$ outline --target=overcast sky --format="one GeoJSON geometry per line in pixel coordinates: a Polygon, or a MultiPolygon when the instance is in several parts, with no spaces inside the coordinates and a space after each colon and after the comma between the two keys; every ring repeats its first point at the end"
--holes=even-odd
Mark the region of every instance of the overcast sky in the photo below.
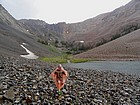
{"type": "Polygon", "coordinates": [[[53,23],[64,22],[71,23],[83,21],[90,18],[94,17],[100,14],[112,11],[117,8],[126,4],[132,0],[0,0],[0,2],[13,17],[17,19],[38,19],[46,21],[48,23],[53,23]]]}

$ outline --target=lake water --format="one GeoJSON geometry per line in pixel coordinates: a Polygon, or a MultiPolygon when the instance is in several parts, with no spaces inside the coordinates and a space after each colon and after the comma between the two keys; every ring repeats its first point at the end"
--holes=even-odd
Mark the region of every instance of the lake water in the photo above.
{"type": "Polygon", "coordinates": [[[126,73],[139,75],[140,77],[140,61],[91,61],[93,62],[79,63],[72,63],[66,64],[67,66],[75,68],[91,69],[96,70],[102,70],[106,71],[104,70],[109,70],[117,72],[121,72],[126,73]]]}

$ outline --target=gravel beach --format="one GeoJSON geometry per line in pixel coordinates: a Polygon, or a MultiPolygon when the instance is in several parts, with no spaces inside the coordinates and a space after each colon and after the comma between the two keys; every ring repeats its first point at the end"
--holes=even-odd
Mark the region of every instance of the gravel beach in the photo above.
{"type": "Polygon", "coordinates": [[[50,77],[50,73],[58,66],[56,65],[49,64],[38,60],[29,60],[21,58],[16,58],[0,56],[0,105],[140,105],[140,77],[123,73],[107,71],[92,70],[74,69],[76,68],[63,67],[68,71],[69,75],[68,79],[64,87],[59,95],[56,87],[54,83],[50,77]]]}

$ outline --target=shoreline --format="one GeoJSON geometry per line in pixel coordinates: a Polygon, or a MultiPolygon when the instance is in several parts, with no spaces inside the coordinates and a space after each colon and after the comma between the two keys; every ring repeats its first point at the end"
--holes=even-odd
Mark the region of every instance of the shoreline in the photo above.
{"type": "Polygon", "coordinates": [[[101,105],[116,104],[120,105],[121,104],[140,104],[140,93],[139,95],[140,87],[140,77],[136,77],[136,76],[123,73],[107,71],[91,70],[77,69],[75,68],[63,67],[68,71],[69,75],[68,79],[63,89],[62,88],[62,93],[63,94],[59,95],[55,86],[51,78],[49,78],[50,73],[56,68],[56,66],[37,60],[29,60],[21,58],[20,58],[1,57],[0,62],[0,84],[1,82],[0,89],[0,97],[5,97],[10,100],[11,100],[11,102],[7,100],[2,100],[2,104],[7,105],[8,103],[17,104],[64,104],[71,105],[80,104],[78,105],[85,104],[97,104],[101,105]]]}
{"type": "Polygon", "coordinates": [[[140,70],[139,72],[140,64],[139,66],[140,62],[140,61],[111,61],[107,60],[109,61],[93,61],[78,63],[68,63],[63,65],[74,68],[89,69],[93,70],[94,68],[94,70],[107,71],[117,72],[130,74],[135,75],[136,75],[140,76],[140,70]]]}
{"type": "Polygon", "coordinates": [[[97,55],[93,56],[89,56],[83,55],[85,56],[80,56],[78,57],[78,55],[74,57],[78,58],[80,57],[81,58],[87,58],[88,60],[88,58],[92,60],[95,60],[99,61],[97,60],[102,61],[140,61],[140,56],[136,55],[109,55],[111,56],[107,55],[101,55],[95,56],[97,55]]]}

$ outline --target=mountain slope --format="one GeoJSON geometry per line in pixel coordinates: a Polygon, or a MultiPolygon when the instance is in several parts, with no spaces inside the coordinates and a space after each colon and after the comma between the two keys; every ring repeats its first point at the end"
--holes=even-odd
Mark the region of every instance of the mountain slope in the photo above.
{"type": "Polygon", "coordinates": [[[25,33],[27,32],[23,27],[23,25],[16,21],[18,20],[14,19],[14,17],[12,17],[4,7],[0,4],[0,22],[2,22],[9,26],[10,26],[16,29],[25,33]]]}
{"type": "Polygon", "coordinates": [[[62,24],[64,23],[52,24],[48,24],[45,22],[41,20],[36,20],[30,19],[26,20],[28,19],[22,19],[18,21],[23,24],[24,24],[24,25],[26,29],[27,30],[31,33],[39,37],[40,38],[46,40],[44,41],[49,41],[51,38],[51,41],[62,40],[63,40],[62,32],[63,28],[61,28],[61,24],[62,24]]]}
{"type": "Polygon", "coordinates": [[[140,36],[139,32],[140,34],[140,29],[138,30],[133,32],[125,36],[123,36],[117,39],[103,45],[88,51],[81,54],[76,55],[75,57],[81,58],[85,58],[102,59],[120,59],[131,60],[140,59],[140,36]]]}
{"type": "Polygon", "coordinates": [[[90,40],[93,46],[93,49],[88,51],[81,54],[76,55],[75,57],[82,58],[87,58],[106,59],[139,59],[140,57],[139,49],[140,43],[140,34],[139,36],[140,30],[140,0],[132,0],[131,2],[126,5],[115,10],[111,12],[106,14],[100,15],[100,19],[101,19],[99,24],[97,24],[93,30],[84,34],[79,34],[77,35],[81,38],[76,39],[76,34],[73,38],[75,37],[76,40],[83,40],[85,36],[85,42],[90,40]]]}
{"type": "Polygon", "coordinates": [[[7,55],[18,56],[22,54],[26,54],[26,51],[20,46],[22,43],[26,43],[27,44],[26,47],[30,50],[36,54],[40,56],[45,56],[53,54],[52,52],[47,49],[46,48],[46,47],[41,44],[37,42],[36,36],[35,36],[30,33],[25,29],[23,24],[20,23],[9,14],[8,11],[7,12],[1,4],[0,7],[0,55],[7,55]]]}
{"type": "Polygon", "coordinates": [[[115,34],[120,34],[124,31],[122,30],[125,29],[129,26],[132,25],[136,26],[139,25],[140,27],[140,1],[138,0],[133,0],[127,4],[126,5],[114,10],[114,11],[108,13],[102,14],[98,16],[84,21],[79,23],[69,24],[68,23],[66,27],[64,27],[64,32],[63,32],[65,39],[73,41],[78,41],[82,40],[85,41],[85,44],[90,44],[94,47],[95,47],[101,42],[104,40],[107,42],[110,41],[115,34]]]}

